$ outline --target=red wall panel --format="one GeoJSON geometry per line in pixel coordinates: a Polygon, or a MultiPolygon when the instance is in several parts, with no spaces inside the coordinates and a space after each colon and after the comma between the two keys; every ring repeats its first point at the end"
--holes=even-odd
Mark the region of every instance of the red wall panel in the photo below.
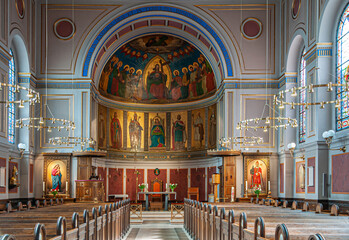
{"type": "Polygon", "coordinates": [[[109,168],[109,194],[123,194],[123,169],[111,168],[109,168]]]}
{"type": "MultiPolygon", "coordinates": [[[[6,159],[4,158],[0,158],[0,167],[4,167],[6,168],[6,159]]],[[[0,187],[0,193],[6,193],[6,187],[0,187]]],[[[5,177],[5,186],[7,186],[7,181],[8,183],[7,177],[5,177]]],[[[6,169],[5,170],[6,173],[6,169]]]]}
{"type": "Polygon", "coordinates": [[[349,171],[348,173],[349,165],[349,153],[344,154],[333,155],[332,158],[332,193],[347,194],[349,193],[349,183],[348,185],[349,179],[349,171]]]}
{"type": "MultiPolygon", "coordinates": [[[[170,169],[170,183],[176,183],[178,184],[174,191],[177,193],[177,197],[176,201],[182,201],[187,197],[188,185],[188,169],[170,169]]],[[[171,200],[174,200],[174,196],[172,194],[171,196],[171,200]]]]}
{"type": "MultiPolygon", "coordinates": [[[[18,163],[14,162],[9,162],[9,178],[13,177],[12,176],[12,172],[15,165],[18,171],[19,174],[18,163]]],[[[9,193],[17,193],[18,191],[18,187],[14,187],[16,188],[9,189],[9,193]]]]}
{"type": "MultiPolygon", "coordinates": [[[[315,193],[315,175],[316,171],[315,162],[315,157],[311,157],[313,158],[308,158],[308,167],[313,167],[314,170],[313,179],[314,186],[312,186],[308,186],[307,193],[315,193]]],[[[309,168],[307,168],[308,173],[307,176],[307,181],[308,185],[309,185],[309,168]]]]}
{"type": "Polygon", "coordinates": [[[205,168],[200,168],[194,169],[196,168],[192,169],[191,170],[191,182],[190,186],[193,187],[199,187],[199,201],[205,201],[205,168]]]}
{"type": "Polygon", "coordinates": [[[217,172],[216,169],[215,165],[214,167],[209,167],[208,169],[207,184],[208,188],[207,190],[207,194],[210,194],[212,190],[212,194],[213,192],[213,188],[211,191],[211,184],[209,183],[209,179],[212,178],[212,175],[217,172]]]}
{"type": "Polygon", "coordinates": [[[158,179],[162,180],[163,184],[163,188],[162,191],[165,191],[167,179],[167,169],[160,169],[160,173],[157,177],[154,173],[154,170],[156,169],[148,169],[147,176],[149,191],[152,191],[151,182],[153,180],[157,178],[158,179]]]}
{"type": "MultiPolygon", "coordinates": [[[[138,184],[144,183],[144,169],[136,169],[138,170],[140,174],[138,176],[138,181],[137,188],[136,185],[136,179],[137,175],[135,173],[135,169],[126,169],[126,192],[131,200],[131,201],[135,201],[136,200],[136,187],[137,189],[138,193],[140,191],[138,187],[138,184]]],[[[140,195],[140,199],[138,200],[142,200],[144,199],[144,195],[140,195]]]]}

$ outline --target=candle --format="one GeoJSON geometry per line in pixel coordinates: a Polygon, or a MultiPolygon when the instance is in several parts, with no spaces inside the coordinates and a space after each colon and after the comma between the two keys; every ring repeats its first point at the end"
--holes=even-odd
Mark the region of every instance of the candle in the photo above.
{"type": "Polygon", "coordinates": [[[236,197],[234,197],[235,193],[234,187],[232,187],[231,190],[231,202],[234,202],[234,198],[236,197]]]}
{"type": "Polygon", "coordinates": [[[245,184],[245,188],[247,193],[248,186],[248,182],[246,180],[245,184]]]}
{"type": "Polygon", "coordinates": [[[166,192],[168,188],[168,183],[166,183],[166,192]]]}
{"type": "Polygon", "coordinates": [[[68,181],[66,181],[66,193],[68,193],[69,187],[68,181]]]}
{"type": "Polygon", "coordinates": [[[45,182],[43,182],[43,192],[45,192],[45,182]]]}
{"type": "Polygon", "coordinates": [[[270,181],[268,181],[268,191],[270,191],[270,181]]]}

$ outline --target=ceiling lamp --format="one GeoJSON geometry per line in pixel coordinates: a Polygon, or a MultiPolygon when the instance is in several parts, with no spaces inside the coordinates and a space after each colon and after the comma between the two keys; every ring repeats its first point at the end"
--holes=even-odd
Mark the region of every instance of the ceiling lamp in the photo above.
{"type": "Polygon", "coordinates": [[[252,136],[254,137],[235,137],[223,138],[219,140],[219,143],[222,148],[225,148],[232,149],[234,145],[250,145],[259,144],[263,143],[263,138],[261,137],[256,137],[252,136]]]}
{"type": "Polygon", "coordinates": [[[64,130],[68,131],[71,130],[75,130],[75,123],[72,121],[67,120],[63,119],[51,118],[38,117],[40,118],[34,117],[30,117],[32,118],[21,118],[17,120],[16,121],[16,125],[15,123],[16,128],[21,128],[26,127],[35,129],[39,130],[43,129],[47,129],[48,132],[52,132],[52,129],[56,129],[59,131],[64,130]]]}
{"type": "Polygon", "coordinates": [[[331,82],[327,83],[329,84],[317,84],[319,85],[311,84],[306,86],[298,87],[293,87],[289,89],[280,91],[277,95],[274,96],[274,104],[278,105],[280,109],[284,109],[285,105],[287,105],[291,106],[291,109],[295,109],[295,106],[305,106],[305,109],[307,109],[312,105],[319,105],[321,110],[322,109],[324,108],[326,104],[332,104],[334,103],[336,108],[339,108],[342,101],[347,101],[347,99],[346,98],[342,99],[338,99],[329,101],[311,102],[304,101],[304,102],[289,101],[285,101],[284,99],[286,94],[289,93],[291,97],[295,97],[299,94],[301,90],[304,90],[311,94],[314,93],[314,89],[327,88],[327,92],[332,92],[334,87],[341,87],[345,88],[345,90],[347,93],[349,88],[348,82],[347,82],[343,84],[335,84],[331,82]]]}
{"type": "Polygon", "coordinates": [[[96,141],[91,138],[75,137],[55,137],[49,139],[49,143],[55,145],[64,145],[68,146],[73,145],[75,146],[80,145],[82,150],[85,146],[87,147],[90,145],[95,145],[96,141]]]}
{"type": "Polygon", "coordinates": [[[293,128],[299,127],[296,119],[289,118],[285,117],[266,117],[264,118],[256,118],[239,121],[236,128],[237,130],[248,129],[253,129],[257,132],[257,129],[263,129],[264,132],[266,132],[270,129],[275,129],[282,128],[286,129],[289,125],[293,128]]]}
{"type": "Polygon", "coordinates": [[[40,103],[40,100],[39,93],[29,88],[24,87],[16,84],[0,83],[0,91],[4,90],[3,89],[3,88],[7,88],[7,92],[11,91],[15,93],[19,93],[22,90],[29,92],[25,95],[29,98],[25,99],[13,100],[12,101],[8,100],[0,101],[0,103],[5,103],[7,108],[8,106],[9,108],[10,104],[19,104],[18,108],[24,108],[24,103],[30,103],[28,104],[33,105],[36,103],[40,103]]]}

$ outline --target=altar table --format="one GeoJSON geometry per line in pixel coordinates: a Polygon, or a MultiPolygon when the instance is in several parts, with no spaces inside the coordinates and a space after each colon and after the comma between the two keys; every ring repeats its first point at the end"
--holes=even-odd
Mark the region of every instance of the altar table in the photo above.
{"type": "Polygon", "coordinates": [[[165,211],[168,211],[168,198],[169,194],[174,194],[175,196],[175,200],[176,198],[176,192],[138,192],[137,197],[138,201],[139,200],[139,196],[140,194],[144,194],[146,197],[146,211],[150,210],[149,209],[149,195],[153,195],[153,194],[157,195],[162,194],[160,195],[165,195],[165,211]]]}

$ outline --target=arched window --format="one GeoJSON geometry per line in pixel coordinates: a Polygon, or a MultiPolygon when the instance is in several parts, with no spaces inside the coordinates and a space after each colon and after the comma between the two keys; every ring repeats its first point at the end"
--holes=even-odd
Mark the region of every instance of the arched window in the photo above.
{"type": "MultiPolygon", "coordinates": [[[[342,84],[348,81],[349,71],[349,11],[349,6],[348,4],[345,10],[340,19],[337,35],[337,63],[336,68],[337,82],[342,84]]],[[[338,87],[337,90],[337,99],[345,99],[341,103],[340,107],[336,109],[336,127],[337,131],[345,129],[349,127],[349,112],[348,110],[349,106],[349,102],[347,98],[347,93],[344,88],[338,87]]]]}
{"type": "MultiPolygon", "coordinates": [[[[299,141],[300,143],[305,142],[306,130],[306,108],[304,105],[300,105],[299,108],[299,141]]],[[[300,87],[302,87],[306,86],[306,73],[305,48],[302,53],[299,69],[299,81],[300,87]]],[[[306,89],[302,89],[301,91],[300,89],[299,102],[303,104],[306,100],[306,89]]]]}
{"type": "MultiPolygon", "coordinates": [[[[8,106],[8,142],[14,144],[15,142],[15,104],[11,103],[8,106]]],[[[8,82],[10,84],[15,84],[16,82],[16,71],[14,59],[12,50],[10,50],[10,55],[11,53],[12,57],[9,63],[9,72],[8,77],[9,75],[8,82]]],[[[8,100],[10,101],[14,101],[15,99],[15,88],[11,87],[9,87],[8,96],[8,100]]]]}

